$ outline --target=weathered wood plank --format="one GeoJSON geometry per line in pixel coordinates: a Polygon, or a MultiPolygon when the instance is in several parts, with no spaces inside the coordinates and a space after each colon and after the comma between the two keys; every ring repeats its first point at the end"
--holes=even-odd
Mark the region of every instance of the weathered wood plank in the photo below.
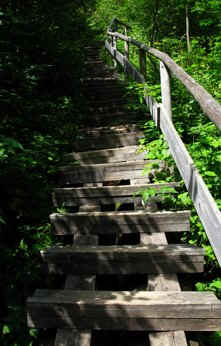
{"type": "Polygon", "coordinates": [[[192,160],[181,139],[175,129],[166,111],[161,107],[160,127],[169,145],[170,151],[173,156],[188,191],[207,234],[214,251],[219,262],[221,265],[221,231],[220,233],[221,225],[221,214],[214,200],[202,178],[198,172],[192,160]]]}
{"type": "Polygon", "coordinates": [[[122,147],[124,146],[137,145],[137,144],[139,140],[143,135],[141,131],[140,132],[136,131],[136,132],[123,133],[115,134],[114,133],[110,135],[110,133],[104,134],[106,133],[102,133],[99,135],[92,135],[85,137],[87,136],[80,136],[82,137],[76,139],[73,144],[73,149],[78,152],[83,151],[105,149],[122,147]]]}
{"type": "Polygon", "coordinates": [[[204,263],[204,249],[188,245],[154,245],[138,246],[91,246],[52,248],[40,251],[43,261],[47,262],[49,272],[62,273],[70,273],[78,275],[103,274],[136,274],[161,273],[202,272],[204,263]]]}
{"type": "Polygon", "coordinates": [[[60,329],[56,336],[55,346],[90,346],[91,344],[91,332],[80,332],[76,330],[72,329],[60,329]]]}
{"type": "Polygon", "coordinates": [[[168,72],[165,66],[161,61],[160,64],[160,71],[161,83],[161,87],[162,103],[167,112],[171,119],[172,117],[172,113],[171,98],[170,81],[170,77],[168,72]]]}
{"type": "Polygon", "coordinates": [[[137,161],[144,160],[145,158],[146,153],[142,152],[138,153],[138,146],[126,146],[126,147],[110,149],[101,150],[97,150],[84,152],[79,152],[67,154],[64,158],[66,162],[76,161],[76,160],[80,162],[81,163],[88,164],[109,163],[113,163],[126,161],[137,161]]]}
{"type": "MultiPolygon", "coordinates": [[[[55,346],[90,346],[91,342],[91,331],[79,332],[78,330],[70,329],[58,329],[56,336],[55,342],[55,346]]],[[[95,290],[95,284],[96,276],[87,276],[83,275],[79,276],[72,275],[68,275],[65,284],[65,289],[80,290],[95,290]]],[[[85,245],[89,244],[96,245],[98,244],[98,238],[95,236],[80,236],[78,235],[74,237],[74,241],[76,245],[85,245]]]]}
{"type": "MultiPolygon", "coordinates": [[[[130,56],[129,51],[129,43],[125,41],[124,44],[124,53],[125,57],[129,60],[129,54],[130,56]]],[[[125,32],[124,30],[126,37],[127,35],[127,29],[125,26],[125,32]]]]}
{"type": "Polygon", "coordinates": [[[186,340],[185,333],[182,331],[173,331],[169,332],[161,332],[149,333],[149,338],[150,346],[187,346],[187,342],[186,340]]]}
{"type": "Polygon", "coordinates": [[[141,74],[145,77],[143,78],[146,78],[146,52],[142,49],[140,49],[139,52],[139,65],[141,74]]]}
{"type": "Polygon", "coordinates": [[[150,179],[149,176],[144,177],[146,178],[134,179],[130,179],[130,184],[132,185],[136,185],[145,184],[149,183],[150,179]]]}
{"type": "Polygon", "coordinates": [[[214,294],[207,292],[151,292],[143,291],[135,292],[91,291],[52,290],[37,290],[33,297],[29,298],[27,302],[28,323],[29,327],[44,328],[75,328],[81,330],[97,329],[110,330],[144,330],[173,331],[182,329],[187,330],[219,330],[221,319],[221,304],[214,294]]]}
{"type": "Polygon", "coordinates": [[[165,163],[159,160],[148,160],[144,161],[133,161],[129,162],[113,163],[82,165],[70,165],[61,167],[58,169],[59,177],[59,183],[63,185],[65,184],[88,183],[102,182],[107,181],[120,180],[139,179],[143,179],[144,177],[143,169],[148,166],[150,166],[150,173],[154,175],[154,172],[162,170],[165,163]],[[152,165],[157,168],[151,168],[152,165]]]}
{"type": "MultiPolygon", "coordinates": [[[[176,274],[152,274],[148,276],[148,282],[147,291],[175,291],[180,292],[181,290],[179,282],[176,274]]],[[[150,346],[159,346],[163,345],[170,346],[187,346],[187,342],[186,337],[184,331],[175,331],[171,332],[149,333],[149,338],[150,346]]],[[[142,244],[162,244],[167,245],[167,240],[165,234],[161,233],[162,234],[152,234],[148,235],[144,234],[141,235],[141,240],[142,244]]]]}
{"type": "Polygon", "coordinates": [[[167,232],[182,232],[189,231],[190,226],[189,223],[190,211],[172,212],[159,212],[151,213],[144,210],[139,211],[111,212],[87,212],[59,214],[55,213],[50,215],[50,220],[54,228],[57,235],[64,235],[73,234],[79,232],[82,234],[89,234],[128,233],[133,233],[140,232],[138,233],[167,232]]]}
{"type": "MultiPolygon", "coordinates": [[[[122,202],[123,203],[133,203],[136,198],[135,194],[144,189],[153,188],[160,192],[158,194],[164,194],[163,189],[166,187],[175,187],[179,186],[179,183],[163,183],[159,184],[149,184],[118,186],[111,186],[88,188],[58,188],[54,189],[53,200],[54,206],[73,206],[93,203],[97,203],[102,204],[122,202]]],[[[140,196],[136,199],[140,200],[140,196]]]]}

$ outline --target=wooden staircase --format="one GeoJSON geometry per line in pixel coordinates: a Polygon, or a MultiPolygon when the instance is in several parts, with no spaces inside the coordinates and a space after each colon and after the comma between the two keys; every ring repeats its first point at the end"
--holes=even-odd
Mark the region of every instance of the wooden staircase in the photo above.
{"type": "MultiPolygon", "coordinates": [[[[83,80],[91,114],[87,128],[82,129],[74,145],[74,153],[67,154],[64,159],[65,164],[59,169],[59,188],[54,189],[53,200],[55,207],[65,207],[67,212],[49,215],[55,234],[64,241],[64,245],[46,249],[40,253],[49,273],[66,275],[64,290],[39,290],[27,301],[28,321],[29,327],[42,328],[58,328],[55,346],[90,346],[92,330],[110,331],[109,338],[114,331],[139,331],[146,332],[143,345],[183,346],[188,344],[184,331],[208,331],[219,330],[221,326],[221,303],[212,293],[182,291],[176,274],[203,272],[204,258],[204,250],[194,246],[179,244],[168,244],[166,234],[189,231],[189,211],[159,211],[156,206],[163,194],[163,187],[176,187],[178,183],[162,184],[153,184],[151,180],[154,170],[147,176],[143,176],[142,172],[145,165],[153,161],[146,160],[143,153],[137,154],[137,145],[142,133],[133,122],[140,117],[139,113],[129,112],[122,107],[118,109],[119,91],[123,93],[122,86],[99,58],[99,47],[88,47],[89,56],[86,67],[89,72],[87,77],[83,80]],[[137,191],[150,188],[157,189],[157,198],[144,205],[137,191]]],[[[158,169],[163,169],[163,162],[154,162],[158,164],[158,169]]],[[[132,337],[126,345],[132,345],[132,337]]],[[[103,344],[109,345],[108,340],[104,340],[103,344]]]]}

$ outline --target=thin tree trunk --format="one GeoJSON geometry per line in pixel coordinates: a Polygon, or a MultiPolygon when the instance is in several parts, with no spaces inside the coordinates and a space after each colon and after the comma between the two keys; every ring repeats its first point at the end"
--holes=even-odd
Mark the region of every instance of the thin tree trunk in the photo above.
{"type": "Polygon", "coordinates": [[[151,38],[151,45],[153,44],[156,39],[158,31],[158,17],[157,19],[159,8],[159,0],[155,0],[155,7],[153,15],[153,26],[151,38]]]}
{"type": "Polygon", "coordinates": [[[186,12],[186,34],[187,46],[187,50],[189,54],[191,52],[190,37],[189,21],[188,6],[187,4],[185,8],[186,12]]]}

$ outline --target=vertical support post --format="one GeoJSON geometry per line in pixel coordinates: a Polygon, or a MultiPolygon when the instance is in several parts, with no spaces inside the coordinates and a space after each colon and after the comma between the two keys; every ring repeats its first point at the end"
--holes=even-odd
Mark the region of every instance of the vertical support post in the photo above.
{"type": "Polygon", "coordinates": [[[161,88],[162,104],[164,108],[167,112],[170,118],[172,119],[171,97],[170,78],[169,73],[163,62],[160,62],[160,72],[161,84],[161,88]]]}
{"type": "MultiPolygon", "coordinates": [[[[124,52],[127,59],[129,60],[129,42],[125,41],[124,44],[124,52]]],[[[127,29],[126,26],[124,32],[125,30],[125,36],[127,36],[127,29]]]]}
{"type": "Polygon", "coordinates": [[[144,77],[146,80],[146,53],[143,49],[139,49],[139,61],[140,71],[141,73],[144,77]]]}
{"type": "MultiPolygon", "coordinates": [[[[117,40],[116,36],[112,36],[112,46],[115,51],[117,50],[117,40]]],[[[116,22],[114,24],[113,30],[114,28],[114,32],[117,32],[118,28],[118,26],[116,22]]],[[[115,59],[113,59],[113,64],[115,69],[117,67],[117,63],[115,59]]]]}

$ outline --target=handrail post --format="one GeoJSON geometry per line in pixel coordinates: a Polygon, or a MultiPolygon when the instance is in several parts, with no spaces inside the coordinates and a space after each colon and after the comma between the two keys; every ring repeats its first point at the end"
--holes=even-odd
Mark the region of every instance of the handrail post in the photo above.
{"type": "Polygon", "coordinates": [[[140,71],[141,73],[144,77],[146,80],[146,53],[143,49],[139,49],[139,61],[140,71]]]}
{"type": "MultiPolygon", "coordinates": [[[[112,46],[114,50],[117,50],[117,40],[116,36],[112,36],[112,46]]],[[[117,32],[118,28],[118,24],[115,20],[114,24],[114,28],[113,26],[114,29],[114,32],[117,32]]],[[[117,67],[117,63],[115,59],[113,59],[113,64],[115,69],[117,67]]]]}
{"type": "Polygon", "coordinates": [[[170,77],[169,72],[162,61],[160,63],[160,74],[161,84],[161,88],[162,104],[164,108],[167,112],[170,118],[172,119],[172,115],[171,98],[170,77]]]}
{"type": "MultiPolygon", "coordinates": [[[[129,61],[129,42],[125,41],[124,44],[124,50],[125,56],[129,61]]],[[[127,36],[127,27],[125,27],[124,30],[125,36],[127,36]]]]}

